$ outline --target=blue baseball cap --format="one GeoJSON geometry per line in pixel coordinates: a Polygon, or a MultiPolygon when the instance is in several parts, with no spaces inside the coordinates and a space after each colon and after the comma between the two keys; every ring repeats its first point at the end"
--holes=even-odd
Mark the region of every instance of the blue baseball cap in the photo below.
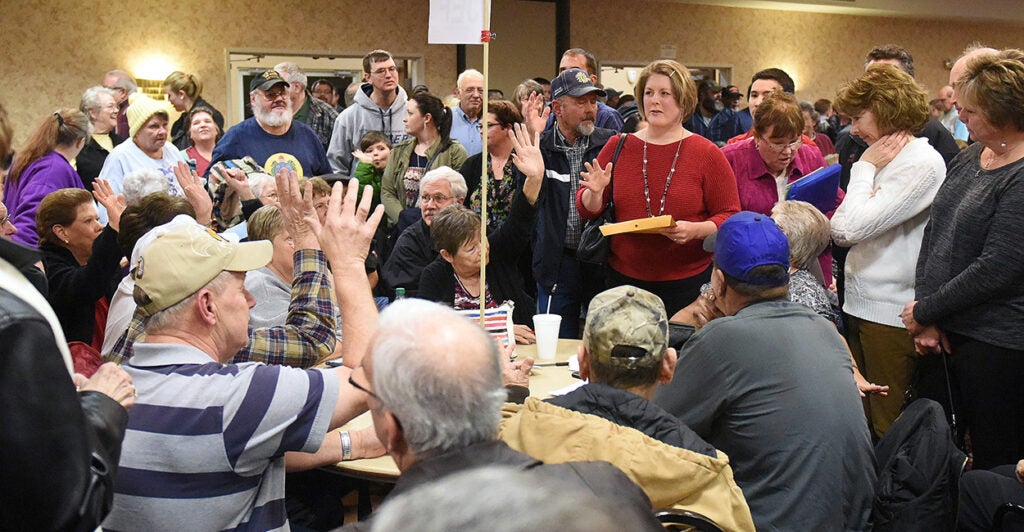
{"type": "Polygon", "coordinates": [[[572,68],[562,71],[551,83],[551,96],[553,100],[566,95],[578,97],[594,92],[601,96],[606,96],[606,92],[594,85],[589,75],[583,70],[576,68],[572,68]]]}
{"type": "Polygon", "coordinates": [[[730,276],[747,283],[765,286],[778,286],[787,283],[789,278],[789,245],[787,239],[770,216],[748,211],[741,211],[728,218],[719,228],[717,232],[704,240],[704,250],[714,253],[714,259],[717,266],[730,276]],[[750,273],[754,268],[765,265],[778,265],[783,267],[784,275],[777,278],[751,278],[750,273]]]}

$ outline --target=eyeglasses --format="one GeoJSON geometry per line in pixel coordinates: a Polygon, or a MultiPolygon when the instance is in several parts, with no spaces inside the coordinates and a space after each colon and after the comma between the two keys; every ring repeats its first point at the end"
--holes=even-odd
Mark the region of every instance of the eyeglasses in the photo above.
{"type": "Polygon", "coordinates": [[[0,218],[0,226],[2,226],[8,222],[11,218],[11,214],[9,213],[2,218],[0,218]]]}
{"type": "Polygon", "coordinates": [[[355,388],[367,394],[380,402],[380,398],[376,394],[365,387],[355,382],[353,378],[355,371],[355,370],[349,375],[348,380],[349,384],[355,388]]]}
{"type": "Polygon", "coordinates": [[[763,140],[764,144],[770,148],[773,152],[779,153],[784,151],[787,149],[794,151],[798,150],[802,144],[802,138],[798,138],[798,139],[792,142],[788,143],[779,143],[779,144],[768,142],[763,140]]]}
{"type": "MultiPolygon", "coordinates": [[[[494,127],[498,127],[502,125],[499,123],[487,123],[486,126],[488,129],[494,127]]],[[[479,122],[475,124],[475,125],[478,130],[478,131],[482,131],[483,129],[484,124],[479,122]]]]}
{"type": "Polygon", "coordinates": [[[443,203],[453,198],[442,194],[436,194],[432,195],[426,194],[420,195],[420,200],[422,204],[426,204],[432,201],[436,204],[443,203]]]}
{"type": "Polygon", "coordinates": [[[395,74],[399,70],[394,65],[390,67],[383,67],[372,71],[371,74],[379,76],[382,76],[386,74],[395,74]]]}
{"type": "Polygon", "coordinates": [[[264,97],[269,101],[273,101],[279,98],[287,98],[287,89],[283,88],[276,88],[277,87],[264,91],[263,92],[264,97]]]}

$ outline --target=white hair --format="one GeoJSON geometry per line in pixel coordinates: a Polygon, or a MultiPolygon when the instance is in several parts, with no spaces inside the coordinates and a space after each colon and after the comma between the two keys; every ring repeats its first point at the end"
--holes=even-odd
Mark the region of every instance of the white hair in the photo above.
{"type": "Polygon", "coordinates": [[[122,192],[128,205],[135,205],[144,197],[154,193],[171,193],[171,185],[167,178],[161,171],[151,168],[134,170],[125,176],[122,188],[122,192]]]}
{"type": "Polygon", "coordinates": [[[247,174],[247,180],[254,195],[258,198],[261,196],[264,186],[268,183],[274,183],[274,177],[265,173],[255,172],[253,173],[247,174]]]}
{"type": "Polygon", "coordinates": [[[474,78],[483,80],[484,78],[483,74],[479,71],[474,69],[468,69],[459,74],[457,81],[457,87],[461,90],[463,87],[463,81],[469,78],[474,78]]]}
{"type": "Polygon", "coordinates": [[[478,324],[455,313],[451,308],[425,300],[403,299],[387,307],[380,316],[377,335],[372,346],[372,374],[374,390],[384,408],[392,412],[402,425],[405,439],[411,451],[417,455],[434,450],[445,451],[491,440],[495,437],[501,416],[501,406],[508,397],[502,383],[500,355],[495,342],[478,324]]]}
{"type": "Polygon", "coordinates": [[[281,62],[274,67],[274,68],[282,78],[290,83],[300,83],[304,89],[307,86],[308,78],[302,69],[295,62],[281,62]]]}
{"type": "Polygon", "coordinates": [[[461,201],[465,199],[468,192],[468,188],[464,177],[458,172],[447,166],[441,166],[425,173],[422,177],[419,184],[421,190],[428,184],[435,181],[445,180],[449,182],[453,196],[461,201]]]}
{"type": "Polygon", "coordinates": [[[82,95],[80,103],[80,110],[87,115],[90,110],[100,109],[101,105],[100,96],[107,95],[116,99],[114,90],[98,85],[86,89],[82,95]]]}

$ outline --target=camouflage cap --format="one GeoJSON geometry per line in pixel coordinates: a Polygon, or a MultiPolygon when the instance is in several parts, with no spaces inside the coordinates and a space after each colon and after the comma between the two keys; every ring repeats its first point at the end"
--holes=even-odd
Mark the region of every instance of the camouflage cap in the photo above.
{"type": "Polygon", "coordinates": [[[592,359],[606,365],[629,369],[645,368],[661,362],[668,345],[668,320],[662,299],[652,293],[630,285],[624,285],[604,291],[593,298],[590,304],[583,336],[584,346],[592,359]]]}

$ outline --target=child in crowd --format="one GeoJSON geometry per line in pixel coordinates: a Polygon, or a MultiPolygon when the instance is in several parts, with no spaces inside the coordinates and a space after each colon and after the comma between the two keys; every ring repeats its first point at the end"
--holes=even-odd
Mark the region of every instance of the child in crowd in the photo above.
{"type": "Polygon", "coordinates": [[[362,136],[359,142],[360,149],[353,152],[353,156],[359,161],[354,176],[362,186],[371,185],[374,191],[373,198],[373,206],[380,205],[381,181],[384,170],[388,162],[391,151],[391,145],[387,137],[379,131],[371,131],[362,136]]]}

